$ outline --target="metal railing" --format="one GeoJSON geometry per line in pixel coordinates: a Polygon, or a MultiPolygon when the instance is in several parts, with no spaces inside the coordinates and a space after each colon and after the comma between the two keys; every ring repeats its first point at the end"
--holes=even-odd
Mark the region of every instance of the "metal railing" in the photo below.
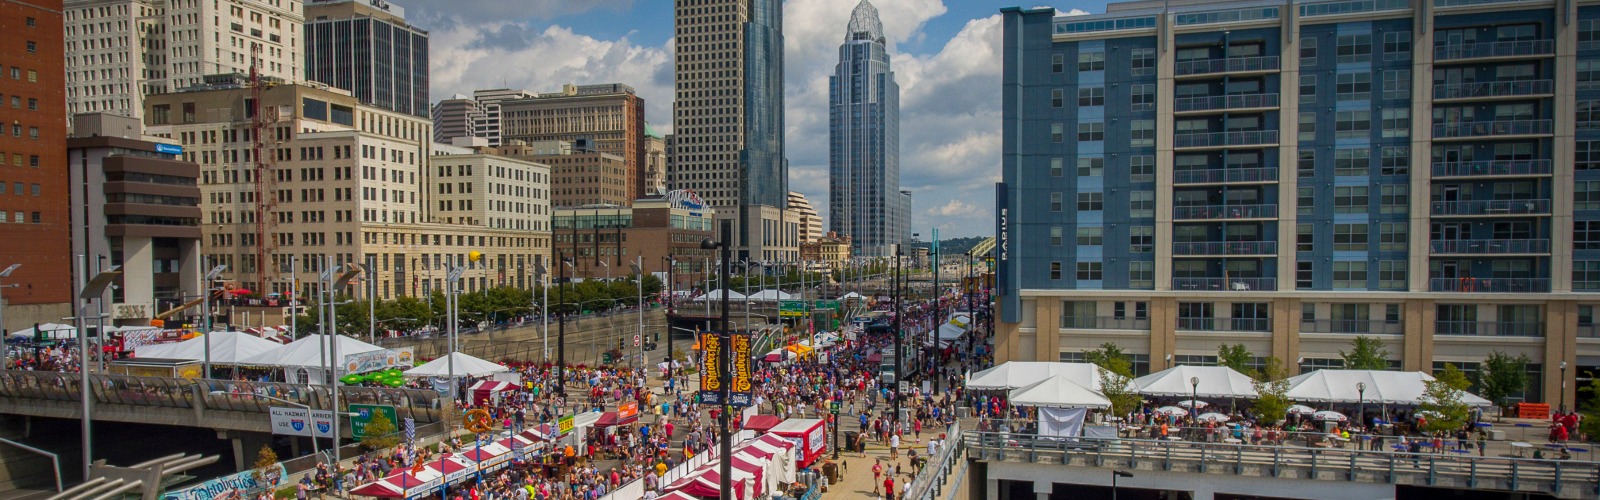
{"type": "Polygon", "coordinates": [[[1550,199],[1520,199],[1516,200],[1480,200],[1458,201],[1432,201],[1432,214],[1437,216],[1460,215],[1537,215],[1550,214],[1550,199]]]}
{"type": "MultiPolygon", "coordinates": [[[[906,486],[902,499],[932,500],[939,493],[957,462],[956,458],[964,455],[966,439],[946,440],[938,451],[936,457],[929,457],[929,461],[916,474],[906,486]]],[[[963,436],[958,423],[952,423],[945,432],[947,436],[963,436]]]]}
{"type": "MultiPolygon", "coordinates": [[[[332,400],[330,387],[268,382],[148,377],[102,374],[90,374],[92,398],[97,405],[120,405],[165,408],[193,408],[264,413],[272,406],[285,405],[259,396],[269,396],[306,405],[314,409],[330,409],[332,400]]],[[[0,371],[0,399],[10,399],[19,404],[24,400],[79,401],[81,397],[78,373],[35,371],[0,371]]],[[[419,422],[438,421],[438,393],[426,390],[398,388],[341,387],[340,407],[352,404],[371,404],[394,405],[400,418],[414,418],[419,422]]]]}
{"type": "Polygon", "coordinates": [[[1060,328],[1075,329],[1135,330],[1148,330],[1150,326],[1150,318],[1065,316],[1061,318],[1060,328]]]}
{"type": "Polygon", "coordinates": [[[1226,242],[1173,242],[1172,247],[1173,255],[1193,256],[1198,255],[1275,255],[1277,251],[1277,241],[1228,241],[1226,242]]]}
{"type": "Polygon", "coordinates": [[[1173,291],[1276,291],[1276,278],[1263,277],[1173,277],[1173,291]]]}
{"type": "Polygon", "coordinates": [[[1491,120],[1445,123],[1434,123],[1433,128],[1433,136],[1438,139],[1449,138],[1463,138],[1497,136],[1545,135],[1551,134],[1553,129],[1553,121],[1545,119],[1530,119],[1528,120],[1491,120]]]}
{"type": "Polygon", "coordinates": [[[1262,93],[1260,94],[1246,94],[1176,98],[1174,102],[1174,111],[1179,112],[1260,108],[1274,108],[1279,106],[1279,93],[1262,93]]]}
{"type": "Polygon", "coordinates": [[[1260,56],[1256,57],[1237,57],[1175,62],[1175,75],[1180,76],[1218,73],[1237,72],[1269,71],[1279,69],[1280,63],[1280,58],[1276,56],[1260,56]]]}
{"type": "Polygon", "coordinates": [[[1548,292],[1550,288],[1550,280],[1546,278],[1436,278],[1430,278],[1430,290],[1434,292],[1457,292],[1472,293],[1477,292],[1500,293],[1539,293],[1548,292]]]}
{"type": "Polygon", "coordinates": [[[1278,180],[1278,168],[1208,168],[1207,169],[1185,170],[1174,170],[1174,184],[1180,184],[1255,182],[1272,182],[1278,180]]]}
{"type": "Polygon", "coordinates": [[[1174,206],[1174,219],[1181,220],[1251,219],[1260,218],[1276,218],[1278,214],[1278,206],[1274,204],[1254,204],[1250,205],[1208,205],[1174,206]]]}
{"type": "Polygon", "coordinates": [[[1225,331],[1248,332],[1270,332],[1272,328],[1270,319],[1264,318],[1190,318],[1178,317],[1177,322],[1177,330],[1184,331],[1225,331]]]}
{"type": "Polygon", "coordinates": [[[1476,255],[1499,254],[1545,254],[1550,252],[1550,241],[1546,239],[1493,239],[1489,240],[1435,240],[1430,242],[1430,249],[1433,254],[1471,254],[1476,255]]]}
{"type": "Polygon", "coordinates": [[[1435,335],[1487,336],[1540,337],[1544,336],[1545,326],[1542,321],[1475,321],[1435,320],[1435,335]]]}
{"type": "Polygon", "coordinates": [[[1269,146],[1278,144],[1279,130],[1246,130],[1244,131],[1209,132],[1174,134],[1174,148],[1191,148],[1241,146],[1269,146]]]}
{"type": "Polygon", "coordinates": [[[1433,86],[1434,99],[1459,99],[1485,97],[1499,97],[1540,95],[1553,93],[1553,80],[1540,80],[1501,81],[1439,84],[1433,86]]]}
{"type": "Polygon", "coordinates": [[[1433,174],[1434,178],[1445,177],[1502,176],[1527,175],[1549,175],[1552,171],[1553,160],[1541,159],[1539,160],[1499,160],[1456,162],[1438,162],[1433,164],[1433,174]]]}
{"type": "Polygon", "coordinates": [[[1555,44],[1554,40],[1528,40],[1520,41],[1484,42],[1435,45],[1435,61],[1445,61],[1484,58],[1530,56],[1545,56],[1554,54],[1555,44]]]}
{"type": "Polygon", "coordinates": [[[1359,319],[1316,319],[1314,320],[1300,320],[1300,331],[1304,333],[1338,333],[1361,334],[1404,334],[1404,327],[1402,323],[1383,320],[1359,319]]]}

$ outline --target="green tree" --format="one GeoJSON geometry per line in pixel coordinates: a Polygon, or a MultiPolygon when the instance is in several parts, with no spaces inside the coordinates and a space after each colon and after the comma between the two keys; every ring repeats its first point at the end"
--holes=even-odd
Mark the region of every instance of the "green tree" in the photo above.
{"type": "MultiPolygon", "coordinates": [[[[1113,415],[1119,416],[1126,415],[1135,410],[1142,399],[1133,386],[1131,378],[1101,365],[1099,369],[1101,377],[1101,393],[1112,403],[1111,411],[1113,415]]],[[[1125,365],[1127,361],[1121,360],[1120,365],[1125,365]]],[[[1115,360],[1112,365],[1119,365],[1115,360]]],[[[1127,366],[1121,366],[1124,370],[1127,366]]]]}
{"type": "Polygon", "coordinates": [[[1363,336],[1357,336],[1352,342],[1352,349],[1348,352],[1340,350],[1340,355],[1343,360],[1345,369],[1356,370],[1388,370],[1388,358],[1390,353],[1384,346],[1383,341],[1375,337],[1363,336]]]}
{"type": "Polygon", "coordinates": [[[1503,408],[1507,406],[1509,396],[1525,389],[1528,383],[1527,366],[1532,360],[1525,354],[1512,356],[1495,349],[1485,359],[1476,375],[1477,388],[1480,394],[1491,401],[1498,407],[1503,408]]]}
{"type": "Polygon", "coordinates": [[[258,485],[263,485],[264,490],[269,489],[283,479],[278,476],[276,465],[279,463],[279,458],[269,445],[263,445],[259,451],[257,459],[253,465],[252,476],[258,485]]]}
{"type": "Polygon", "coordinates": [[[1287,372],[1283,367],[1281,361],[1275,357],[1268,357],[1265,362],[1265,366],[1254,373],[1255,380],[1254,387],[1257,393],[1257,397],[1253,402],[1254,411],[1264,424],[1274,424],[1283,420],[1286,416],[1288,409],[1294,403],[1286,396],[1290,386],[1287,381],[1287,372]]]}
{"type": "Polygon", "coordinates": [[[1444,369],[1434,375],[1434,380],[1425,382],[1425,393],[1419,405],[1419,412],[1424,411],[1429,412],[1425,428],[1428,432],[1453,431],[1466,425],[1470,418],[1470,407],[1462,400],[1469,383],[1467,377],[1453,364],[1447,363],[1444,369]]]}
{"type": "Polygon", "coordinates": [[[362,446],[370,451],[390,448],[398,444],[399,436],[397,427],[387,416],[385,412],[375,410],[365,428],[364,436],[361,440],[362,446]]]}
{"type": "Polygon", "coordinates": [[[1587,385],[1579,388],[1576,404],[1583,416],[1580,422],[1580,432],[1587,436],[1600,436],[1600,377],[1596,377],[1592,372],[1586,372],[1590,379],[1587,385]]]}
{"type": "Polygon", "coordinates": [[[1126,377],[1133,377],[1131,360],[1117,344],[1108,342],[1101,345],[1099,350],[1084,350],[1084,357],[1086,362],[1096,365],[1113,373],[1126,377]]]}
{"type": "Polygon", "coordinates": [[[1231,346],[1224,344],[1218,346],[1217,358],[1219,366],[1225,366],[1241,373],[1248,373],[1252,370],[1251,365],[1254,358],[1253,354],[1247,347],[1242,344],[1235,344],[1231,346]]]}

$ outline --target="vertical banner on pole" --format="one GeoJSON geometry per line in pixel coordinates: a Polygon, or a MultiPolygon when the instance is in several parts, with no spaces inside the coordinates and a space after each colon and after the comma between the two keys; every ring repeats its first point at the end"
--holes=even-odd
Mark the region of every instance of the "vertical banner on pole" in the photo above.
{"type": "Polygon", "coordinates": [[[719,333],[705,332],[700,335],[701,356],[702,364],[700,368],[701,378],[701,404],[718,405],[722,404],[721,395],[722,386],[721,381],[721,339],[719,333]]]}
{"type": "Polygon", "coordinates": [[[751,363],[752,359],[752,339],[750,334],[732,334],[731,339],[733,372],[729,404],[736,406],[749,406],[753,404],[753,376],[751,363]]]}

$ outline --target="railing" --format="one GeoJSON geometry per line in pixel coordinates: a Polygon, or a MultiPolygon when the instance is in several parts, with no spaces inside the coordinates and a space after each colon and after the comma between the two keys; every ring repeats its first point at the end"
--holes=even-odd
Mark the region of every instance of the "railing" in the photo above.
{"type": "Polygon", "coordinates": [[[1260,94],[1247,94],[1177,98],[1174,102],[1174,111],[1179,112],[1238,109],[1263,108],[1274,108],[1279,106],[1279,93],[1262,93],[1260,94]]]}
{"type": "Polygon", "coordinates": [[[1549,175],[1552,171],[1553,160],[1542,159],[1538,160],[1499,160],[1456,162],[1443,162],[1433,163],[1433,177],[1511,176],[1520,175],[1549,175]]]}
{"type": "Polygon", "coordinates": [[[1435,60],[1442,61],[1485,58],[1554,55],[1555,44],[1554,40],[1530,40],[1526,41],[1484,42],[1441,45],[1435,46],[1435,60]]]}
{"type": "Polygon", "coordinates": [[[1247,131],[1211,132],[1179,134],[1174,135],[1174,148],[1180,148],[1273,145],[1278,143],[1278,130],[1254,130],[1247,131]]]}
{"type": "Polygon", "coordinates": [[[1577,337],[1582,338],[1600,338],[1600,324],[1580,324],[1577,328],[1577,337]]]}
{"type": "Polygon", "coordinates": [[[1250,277],[1173,277],[1173,290],[1184,291],[1276,291],[1276,278],[1250,277]]]}
{"type": "Polygon", "coordinates": [[[1174,219],[1184,220],[1250,219],[1263,218],[1276,218],[1278,213],[1277,205],[1218,205],[1174,206],[1174,219]]]}
{"type": "Polygon", "coordinates": [[[1541,215],[1550,213],[1550,199],[1522,199],[1518,200],[1484,200],[1462,201],[1432,201],[1432,214],[1438,216],[1461,215],[1541,215]]]}
{"type": "Polygon", "coordinates": [[[1497,136],[1545,135],[1552,134],[1553,120],[1530,119],[1528,120],[1490,120],[1447,123],[1437,123],[1433,125],[1433,137],[1438,138],[1463,138],[1497,136]]]}
{"type": "Polygon", "coordinates": [[[1550,280],[1546,278],[1436,278],[1430,278],[1430,290],[1436,292],[1456,292],[1473,293],[1477,292],[1500,293],[1525,293],[1548,292],[1550,288],[1550,280]]]}
{"type": "MultiPolygon", "coordinates": [[[[946,440],[937,451],[937,457],[929,457],[929,461],[923,467],[906,486],[902,499],[933,500],[940,491],[950,474],[951,470],[957,462],[956,458],[964,455],[965,439],[946,440]]],[[[945,431],[948,436],[962,436],[959,423],[953,423],[945,431]]]]}
{"type": "Polygon", "coordinates": [[[1268,332],[1272,330],[1270,320],[1265,318],[1190,318],[1178,317],[1176,330],[1183,331],[1229,331],[1252,332],[1268,332]]]}
{"type": "Polygon", "coordinates": [[[1429,242],[1432,254],[1472,254],[1476,255],[1499,254],[1545,254],[1550,252],[1550,241],[1546,239],[1497,239],[1493,240],[1437,240],[1429,242]]]}
{"type": "MultiPolygon", "coordinates": [[[[260,396],[268,396],[306,405],[314,409],[330,409],[332,400],[328,387],[268,382],[148,377],[101,374],[90,374],[91,390],[96,404],[173,408],[195,408],[264,413],[272,406],[290,406],[260,396]]],[[[24,400],[79,401],[81,397],[78,373],[32,371],[0,371],[0,399],[24,400]]],[[[438,393],[428,390],[360,387],[341,387],[340,407],[350,404],[378,404],[395,406],[401,418],[414,418],[420,423],[438,421],[438,393]]]]}
{"type": "Polygon", "coordinates": [[[1468,454],[1409,453],[1306,447],[1128,439],[1067,438],[1021,434],[967,431],[962,436],[970,459],[982,461],[1015,461],[1042,464],[1280,478],[1295,478],[1339,482],[1356,481],[1385,484],[1422,484],[1447,487],[1553,493],[1562,498],[1592,498],[1600,481],[1600,462],[1475,456],[1468,454]]]}
{"type": "Polygon", "coordinates": [[[1277,251],[1277,241],[1233,241],[1231,242],[1173,242],[1172,247],[1172,255],[1275,255],[1277,251]]]}
{"type": "Polygon", "coordinates": [[[1151,327],[1148,318],[1112,317],[1088,317],[1068,316],[1062,318],[1060,328],[1075,329],[1133,330],[1147,330],[1151,327]]]}
{"type": "Polygon", "coordinates": [[[1544,336],[1545,327],[1542,321],[1475,321],[1435,320],[1435,335],[1489,336],[1540,337],[1544,336]]]}
{"type": "Polygon", "coordinates": [[[1270,71],[1279,69],[1280,59],[1276,56],[1259,56],[1257,57],[1235,57],[1216,59],[1185,61],[1175,63],[1175,75],[1180,76],[1219,73],[1240,72],[1270,71]]]}
{"type": "Polygon", "coordinates": [[[1522,96],[1553,94],[1553,80],[1521,80],[1519,81],[1504,81],[1482,82],[1439,84],[1434,85],[1433,91],[1435,99],[1463,99],[1468,98],[1522,96]]]}
{"type": "Polygon", "coordinates": [[[1272,182],[1278,180],[1278,168],[1221,168],[1216,169],[1174,170],[1174,184],[1181,184],[1224,183],[1252,182],[1272,182]]]}
{"type": "Polygon", "coordinates": [[[1396,335],[1405,333],[1403,323],[1383,320],[1359,319],[1317,319],[1313,320],[1301,320],[1299,330],[1303,333],[1334,333],[1365,334],[1391,334],[1396,335]]]}

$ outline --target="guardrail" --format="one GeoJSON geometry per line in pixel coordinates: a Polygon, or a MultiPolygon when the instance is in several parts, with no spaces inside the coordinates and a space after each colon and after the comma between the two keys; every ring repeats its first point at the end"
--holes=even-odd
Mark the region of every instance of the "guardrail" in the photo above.
{"type": "MultiPolygon", "coordinates": [[[[271,406],[288,406],[259,396],[283,399],[321,410],[330,409],[332,401],[331,387],[309,386],[285,383],[151,377],[103,374],[90,374],[90,389],[93,401],[98,405],[118,405],[165,408],[192,408],[261,413],[266,413],[271,406]]],[[[17,401],[36,400],[74,402],[81,400],[80,375],[76,373],[36,371],[0,371],[0,398],[17,401]]],[[[395,406],[398,418],[414,418],[420,423],[438,421],[439,395],[434,391],[415,389],[360,387],[340,387],[341,411],[350,404],[377,404],[395,406]]]]}
{"type": "MultiPolygon", "coordinates": [[[[947,440],[938,451],[938,456],[931,459],[913,478],[907,485],[904,491],[903,499],[932,500],[938,495],[956,462],[955,458],[962,455],[965,447],[965,437],[953,440],[947,440]]],[[[950,425],[945,432],[949,436],[963,436],[958,422],[950,425]]]]}

